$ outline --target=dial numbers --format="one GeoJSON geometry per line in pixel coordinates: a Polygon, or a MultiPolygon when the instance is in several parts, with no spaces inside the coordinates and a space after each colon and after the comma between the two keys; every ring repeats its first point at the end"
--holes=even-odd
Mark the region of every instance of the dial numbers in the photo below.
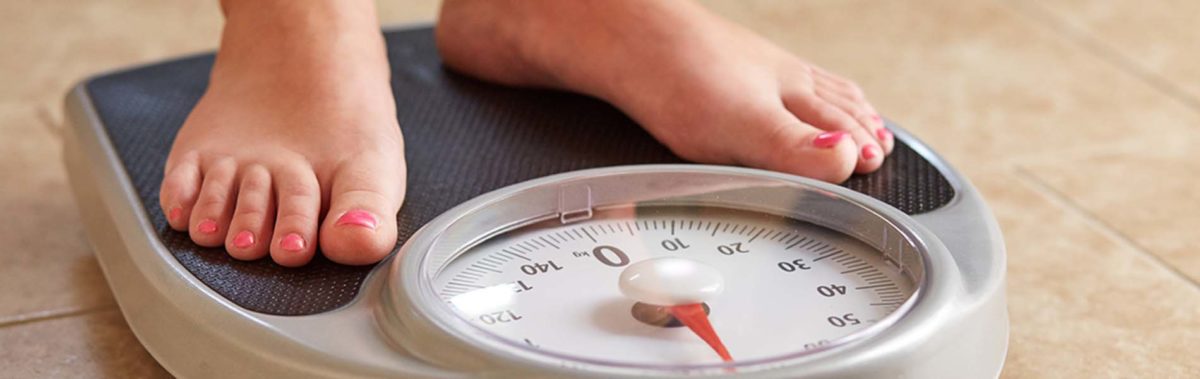
{"type": "Polygon", "coordinates": [[[614,209],[598,212],[593,219],[572,224],[544,223],[518,229],[480,244],[454,259],[435,279],[436,291],[462,316],[487,331],[523,345],[589,360],[628,364],[682,366],[720,363],[720,358],[686,330],[648,325],[634,319],[629,312],[634,302],[621,295],[617,277],[630,264],[658,257],[682,257],[702,262],[722,272],[726,287],[721,295],[705,303],[711,307],[710,320],[737,361],[769,359],[815,349],[867,327],[891,313],[913,294],[913,283],[872,248],[856,240],[824,228],[771,215],[716,208],[651,207],[614,209]]]}

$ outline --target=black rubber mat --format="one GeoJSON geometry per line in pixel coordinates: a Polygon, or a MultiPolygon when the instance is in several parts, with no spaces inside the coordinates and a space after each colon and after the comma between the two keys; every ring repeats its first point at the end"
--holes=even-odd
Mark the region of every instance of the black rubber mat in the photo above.
{"type": "MultiPolygon", "coordinates": [[[[642,163],[673,163],[681,161],[619,111],[595,99],[567,93],[499,87],[449,72],[440,65],[430,28],[387,33],[395,96],[407,148],[408,196],[398,219],[401,243],[425,223],[444,211],[475,196],[503,186],[546,175],[583,168],[642,163]]],[[[165,160],[175,134],[205,89],[213,57],[205,54],[94,78],[85,85],[89,96],[164,246],[194,275],[218,293],[248,310],[277,315],[303,315],[324,312],[351,302],[371,267],[341,266],[319,257],[301,269],[279,267],[268,259],[251,262],[234,261],[221,249],[202,248],[192,244],[186,234],[169,229],[157,200],[165,160]]],[[[955,193],[950,185],[932,165],[901,143],[879,172],[850,179],[846,186],[882,200],[910,214],[926,212],[948,203],[955,193]]]]}

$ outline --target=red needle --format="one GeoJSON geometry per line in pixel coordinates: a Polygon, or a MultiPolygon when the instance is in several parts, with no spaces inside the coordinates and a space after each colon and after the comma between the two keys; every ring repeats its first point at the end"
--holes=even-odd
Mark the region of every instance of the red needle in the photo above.
{"type": "Polygon", "coordinates": [[[701,303],[690,304],[667,307],[672,315],[679,320],[705,342],[722,358],[724,362],[731,362],[733,359],[728,351],[713,328],[701,303]]]}

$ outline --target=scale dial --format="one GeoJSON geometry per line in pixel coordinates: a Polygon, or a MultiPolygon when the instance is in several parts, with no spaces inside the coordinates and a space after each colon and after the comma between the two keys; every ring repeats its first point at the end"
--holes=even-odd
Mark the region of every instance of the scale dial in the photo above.
{"type": "Polygon", "coordinates": [[[454,259],[435,279],[434,289],[460,316],[488,332],[528,347],[582,360],[626,365],[676,367],[720,364],[723,360],[686,328],[653,324],[653,316],[639,316],[638,312],[653,313],[652,305],[674,305],[669,298],[654,302],[654,287],[663,286],[659,299],[675,293],[703,294],[714,276],[723,281],[723,290],[704,301],[713,327],[736,362],[766,361],[814,349],[854,335],[893,313],[913,294],[914,283],[876,250],[853,238],[812,224],[766,214],[709,207],[650,207],[600,210],[591,220],[564,225],[555,220],[521,228],[488,240],[454,259]],[[663,257],[685,258],[711,270],[697,283],[669,278],[650,286],[650,300],[631,297],[621,292],[619,276],[632,265],[663,257]]]}
{"type": "MultiPolygon", "coordinates": [[[[711,166],[673,165],[620,167],[572,172],[523,183],[481,196],[438,217],[409,239],[390,266],[378,320],[392,341],[426,360],[472,372],[514,376],[549,372],[574,376],[720,375],[798,369],[805,362],[866,346],[857,343],[911,325],[906,317],[926,295],[929,233],[903,214],[861,194],[821,182],[757,170],[711,166]]],[[[931,254],[945,255],[940,244],[931,254]]]]}

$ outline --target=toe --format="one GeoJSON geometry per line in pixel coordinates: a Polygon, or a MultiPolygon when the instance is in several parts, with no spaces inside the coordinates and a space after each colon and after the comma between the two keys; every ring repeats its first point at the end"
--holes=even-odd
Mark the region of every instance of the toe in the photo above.
{"type": "Polygon", "coordinates": [[[861,122],[841,108],[820,96],[817,91],[796,91],[784,94],[784,105],[797,117],[805,123],[826,131],[842,131],[848,133],[857,146],[857,163],[854,168],[854,172],[865,173],[874,171],[881,165],[884,157],[883,150],[876,139],[861,122]]]}
{"type": "Polygon", "coordinates": [[[330,207],[320,231],[320,244],[323,254],[331,260],[342,264],[361,265],[378,262],[394,249],[397,236],[397,226],[395,219],[403,198],[405,173],[402,161],[397,168],[396,159],[366,155],[343,164],[336,173],[333,179],[330,198],[330,207]]]}
{"type": "Polygon", "coordinates": [[[195,203],[201,185],[201,177],[196,154],[190,154],[173,165],[169,165],[165,173],[159,196],[160,206],[164,213],[171,228],[178,231],[184,231],[188,229],[191,211],[195,203]]]}
{"type": "Polygon", "coordinates": [[[236,193],[235,180],[237,172],[237,163],[231,159],[222,159],[214,162],[203,171],[203,181],[195,204],[190,213],[189,233],[193,241],[199,245],[209,247],[217,247],[223,245],[233,209],[236,193]]]}
{"type": "Polygon", "coordinates": [[[855,166],[857,150],[849,133],[844,131],[828,131],[819,129],[800,121],[781,106],[776,106],[760,111],[750,127],[736,129],[740,135],[735,138],[723,138],[718,141],[723,145],[732,141],[734,145],[734,158],[740,163],[756,167],[799,175],[835,183],[843,181],[849,177],[855,166]]]}
{"type": "Polygon", "coordinates": [[[270,173],[265,167],[258,165],[251,165],[241,170],[241,181],[238,191],[237,202],[225,240],[225,246],[230,255],[240,260],[255,260],[267,256],[273,229],[274,205],[270,173]]]}
{"type": "MultiPolygon", "coordinates": [[[[895,142],[894,134],[885,126],[879,126],[874,132],[876,139],[879,143],[885,155],[890,155],[893,150],[894,150],[895,142]]],[[[878,118],[881,125],[885,125],[882,120],[882,118],[876,115],[875,118],[878,118]]]]}
{"type": "Polygon", "coordinates": [[[853,82],[816,67],[812,71],[815,77],[814,86],[820,97],[840,108],[860,123],[877,142],[883,151],[884,155],[890,154],[894,145],[894,136],[887,128],[882,118],[874,107],[867,99],[861,88],[853,82]]]}
{"type": "Polygon", "coordinates": [[[275,186],[277,211],[271,245],[269,249],[270,255],[275,262],[283,266],[294,267],[302,266],[310,261],[315,253],[317,238],[317,226],[321,201],[321,194],[319,185],[312,168],[304,163],[276,169],[271,181],[275,186]]]}

